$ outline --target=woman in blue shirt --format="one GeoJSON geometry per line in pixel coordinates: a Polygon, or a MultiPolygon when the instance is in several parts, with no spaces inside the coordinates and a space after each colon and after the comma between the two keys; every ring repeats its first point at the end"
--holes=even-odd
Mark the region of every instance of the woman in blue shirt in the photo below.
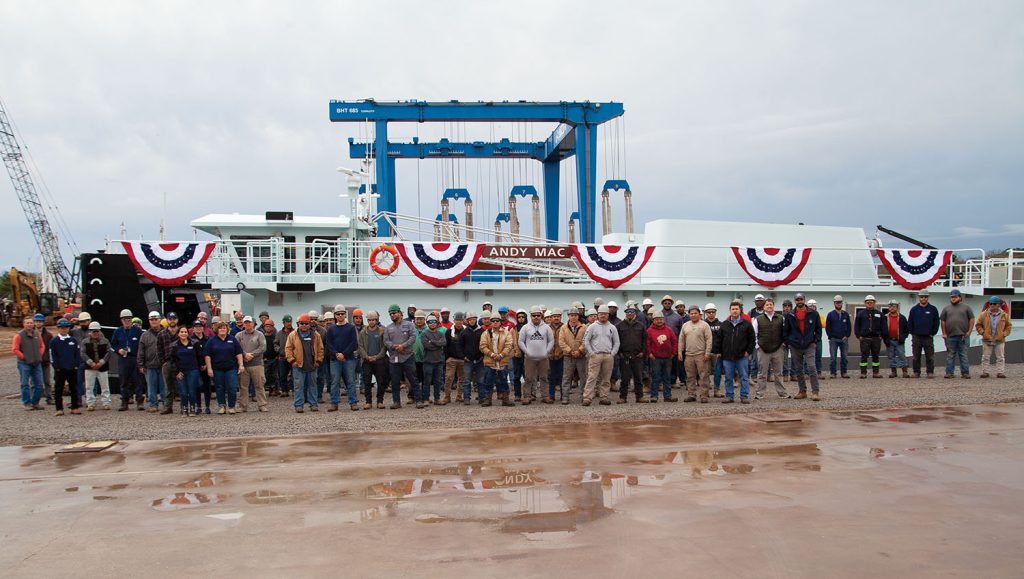
{"type": "Polygon", "coordinates": [[[200,370],[200,382],[197,397],[197,408],[206,414],[211,414],[211,379],[207,373],[207,367],[205,361],[205,346],[209,339],[206,335],[206,328],[203,324],[202,320],[198,319],[193,324],[193,330],[190,340],[195,348],[201,365],[200,370]]]}
{"type": "Polygon", "coordinates": [[[227,399],[227,414],[236,414],[235,406],[238,386],[238,375],[244,371],[242,350],[236,338],[230,335],[228,325],[222,322],[215,326],[215,336],[208,341],[204,352],[208,375],[214,380],[218,405],[218,414],[225,414],[225,396],[227,399]]]}
{"type": "Polygon", "coordinates": [[[189,338],[189,329],[183,325],[177,329],[176,341],[172,344],[171,357],[172,371],[177,381],[181,398],[182,415],[195,416],[199,415],[198,400],[198,389],[200,381],[199,368],[200,364],[199,355],[200,350],[195,346],[189,338]]]}

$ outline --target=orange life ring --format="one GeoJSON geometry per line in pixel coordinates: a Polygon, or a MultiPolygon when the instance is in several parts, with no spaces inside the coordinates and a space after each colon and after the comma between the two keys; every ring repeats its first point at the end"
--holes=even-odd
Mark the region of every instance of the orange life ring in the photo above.
{"type": "Polygon", "coordinates": [[[399,265],[400,259],[398,252],[394,247],[390,245],[383,244],[374,248],[369,255],[369,261],[374,272],[379,275],[387,276],[395,272],[399,265]],[[378,258],[383,251],[391,256],[391,263],[386,267],[382,267],[378,262],[378,258]]]}

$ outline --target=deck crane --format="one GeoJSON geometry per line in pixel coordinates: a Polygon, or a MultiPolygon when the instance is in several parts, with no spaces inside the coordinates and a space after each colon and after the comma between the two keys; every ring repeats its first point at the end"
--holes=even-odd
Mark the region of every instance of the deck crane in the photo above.
{"type": "Polygon", "coordinates": [[[41,255],[43,263],[42,278],[51,280],[61,295],[70,300],[77,289],[76,277],[64,262],[56,235],[47,216],[16,136],[2,101],[0,101],[0,153],[41,255]]]}

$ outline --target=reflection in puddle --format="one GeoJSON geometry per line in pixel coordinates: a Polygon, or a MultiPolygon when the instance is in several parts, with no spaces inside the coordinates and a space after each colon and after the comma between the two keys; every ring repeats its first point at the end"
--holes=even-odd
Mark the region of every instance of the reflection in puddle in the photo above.
{"type": "Polygon", "coordinates": [[[223,476],[210,472],[202,473],[199,478],[182,483],[178,486],[189,489],[212,487],[224,482],[223,476]]]}
{"type": "Polygon", "coordinates": [[[227,497],[225,495],[217,494],[209,494],[185,492],[178,492],[161,499],[154,500],[151,505],[154,510],[161,511],[174,511],[195,508],[220,503],[227,497]]]}
{"type": "Polygon", "coordinates": [[[243,494],[243,498],[249,503],[259,505],[282,504],[291,504],[311,499],[314,493],[285,494],[270,490],[258,490],[243,494]]]}

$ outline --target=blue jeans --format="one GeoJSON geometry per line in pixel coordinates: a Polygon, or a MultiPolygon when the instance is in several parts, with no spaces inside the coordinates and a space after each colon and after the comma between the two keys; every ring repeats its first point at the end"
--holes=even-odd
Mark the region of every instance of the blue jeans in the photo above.
{"type": "Polygon", "coordinates": [[[470,361],[464,363],[463,401],[470,401],[472,398],[472,389],[475,384],[477,387],[478,391],[483,387],[484,369],[484,365],[482,361],[470,361]]]}
{"type": "Polygon", "coordinates": [[[507,394],[509,390],[509,386],[506,379],[505,369],[497,370],[486,366],[484,373],[484,383],[478,391],[480,401],[490,399],[491,389],[496,386],[498,394],[507,394]]]}
{"type": "Polygon", "coordinates": [[[423,395],[423,401],[426,402],[430,397],[432,392],[435,403],[439,401],[443,384],[443,374],[444,362],[430,363],[424,362],[423,367],[424,381],[421,387],[423,395]]]}
{"type": "Polygon", "coordinates": [[[22,405],[35,405],[39,403],[43,393],[43,376],[41,363],[31,365],[19,360],[17,364],[20,379],[21,397],[22,405]],[[28,385],[31,380],[31,389],[28,385]]]}
{"type": "Polygon", "coordinates": [[[848,338],[838,339],[829,338],[830,362],[830,375],[835,378],[837,369],[837,357],[839,364],[839,369],[842,375],[846,375],[848,367],[847,353],[848,351],[848,338]]]}
{"type": "Polygon", "coordinates": [[[905,344],[893,340],[887,341],[887,350],[890,368],[908,368],[907,360],[905,356],[905,344]]]}
{"type": "Polygon", "coordinates": [[[969,364],[967,355],[968,343],[968,339],[964,336],[949,336],[946,341],[947,348],[946,369],[946,375],[950,376],[954,374],[954,369],[958,358],[962,376],[969,376],[969,364]]]}
{"type": "Polygon", "coordinates": [[[309,371],[304,371],[300,368],[292,367],[292,377],[294,393],[294,407],[301,410],[307,402],[311,408],[317,407],[318,396],[319,396],[317,380],[318,372],[316,369],[309,371]]]}
{"type": "Polygon", "coordinates": [[[721,382],[724,371],[723,368],[723,364],[722,360],[720,356],[716,356],[714,360],[713,376],[714,390],[719,390],[721,386],[721,382]]]}
{"type": "Polygon", "coordinates": [[[549,360],[549,371],[548,375],[549,385],[549,398],[555,399],[556,388],[559,391],[562,398],[568,398],[567,394],[561,391],[562,383],[562,379],[564,371],[564,358],[549,360]]]}
{"type": "Polygon", "coordinates": [[[416,369],[415,362],[413,357],[409,357],[405,362],[390,362],[389,364],[392,392],[392,400],[394,404],[401,405],[401,380],[404,376],[408,384],[410,395],[414,400],[419,401],[420,388],[417,381],[415,369],[416,369]]]}
{"type": "Polygon", "coordinates": [[[330,383],[330,364],[320,364],[316,371],[317,399],[322,395],[330,383]]]}
{"type": "Polygon", "coordinates": [[[145,373],[147,388],[147,403],[149,407],[154,408],[158,406],[160,400],[167,401],[167,388],[163,378],[163,373],[161,368],[146,368],[145,373]]]}
{"type": "Polygon", "coordinates": [[[334,405],[340,404],[340,382],[344,380],[348,402],[349,406],[358,404],[358,397],[359,391],[356,379],[356,374],[357,360],[353,359],[347,359],[341,362],[335,359],[330,361],[331,371],[330,403],[334,405]]]}
{"type": "Polygon", "coordinates": [[[288,392],[290,389],[290,382],[289,378],[292,373],[292,366],[285,360],[276,360],[276,369],[278,376],[278,387],[281,392],[288,392]]]}
{"type": "Polygon", "coordinates": [[[511,383],[513,387],[515,397],[518,399],[522,397],[522,379],[524,371],[524,359],[513,357],[505,370],[507,378],[506,381],[511,383]]]}
{"type": "Polygon", "coordinates": [[[737,360],[729,360],[723,359],[723,367],[725,374],[725,394],[727,399],[733,399],[734,395],[733,376],[738,371],[740,378],[740,396],[743,400],[749,397],[749,357],[744,357],[737,360]]]}
{"type": "Polygon", "coordinates": [[[225,406],[225,397],[228,408],[234,408],[236,404],[238,387],[238,371],[236,367],[229,370],[218,370],[214,369],[214,380],[216,391],[217,404],[221,407],[225,406]]]}
{"type": "Polygon", "coordinates": [[[182,379],[178,380],[178,387],[181,398],[181,405],[183,409],[198,409],[200,405],[199,398],[199,388],[201,381],[200,371],[197,369],[184,372],[182,379]]]}
{"type": "Polygon", "coordinates": [[[659,396],[659,392],[663,391],[663,395],[666,400],[671,398],[671,390],[672,382],[671,380],[672,366],[674,358],[654,358],[651,362],[651,377],[650,394],[651,398],[656,400],[659,396]]]}

